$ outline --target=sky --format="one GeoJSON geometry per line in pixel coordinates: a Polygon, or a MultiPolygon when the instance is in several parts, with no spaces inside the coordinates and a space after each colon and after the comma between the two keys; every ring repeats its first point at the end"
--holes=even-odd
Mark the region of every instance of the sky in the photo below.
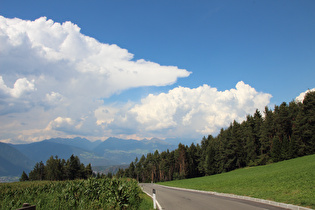
{"type": "Polygon", "coordinates": [[[271,108],[284,102],[290,102],[315,86],[315,0],[266,0],[262,1],[248,0],[199,1],[185,0],[140,0],[44,1],[0,0],[0,141],[8,143],[29,143],[57,137],[69,138],[78,136],[93,140],[104,140],[110,137],[139,139],[148,138],[189,138],[196,140],[208,135],[217,135],[221,128],[228,127],[233,120],[241,122],[258,109],[263,113],[265,105],[271,108]]]}

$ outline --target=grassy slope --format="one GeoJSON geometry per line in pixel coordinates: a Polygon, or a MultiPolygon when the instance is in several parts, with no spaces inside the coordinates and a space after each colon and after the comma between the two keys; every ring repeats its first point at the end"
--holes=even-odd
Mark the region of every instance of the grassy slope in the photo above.
{"type": "Polygon", "coordinates": [[[315,155],[312,155],[263,166],[240,169],[226,173],[205,177],[158,183],[163,185],[194,189],[243,195],[286,203],[314,208],[315,210],[315,155]]]}

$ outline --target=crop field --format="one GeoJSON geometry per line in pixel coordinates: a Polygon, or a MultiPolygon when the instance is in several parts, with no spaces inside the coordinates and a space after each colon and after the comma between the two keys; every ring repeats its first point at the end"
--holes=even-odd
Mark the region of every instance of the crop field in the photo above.
{"type": "Polygon", "coordinates": [[[23,203],[29,203],[32,205],[36,205],[36,209],[142,209],[141,204],[144,199],[147,206],[150,200],[146,200],[140,188],[135,180],[125,179],[96,179],[92,178],[87,180],[63,181],[33,181],[10,183],[0,183],[0,209],[16,209],[22,207],[23,203]]]}
{"type": "Polygon", "coordinates": [[[298,158],[263,166],[251,167],[232,171],[227,173],[197,178],[158,183],[164,185],[185,188],[226,193],[249,196],[264,199],[307,207],[315,209],[315,154],[298,158]]]}

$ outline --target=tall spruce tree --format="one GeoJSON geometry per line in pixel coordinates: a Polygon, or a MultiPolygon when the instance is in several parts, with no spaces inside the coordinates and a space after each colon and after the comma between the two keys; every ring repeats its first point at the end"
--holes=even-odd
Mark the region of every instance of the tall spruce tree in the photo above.
{"type": "Polygon", "coordinates": [[[308,92],[305,96],[303,101],[302,108],[300,114],[299,123],[299,132],[303,148],[304,149],[303,154],[307,155],[315,153],[315,93],[314,91],[312,92],[308,92]]]}
{"type": "Polygon", "coordinates": [[[263,121],[261,127],[261,131],[259,141],[260,139],[260,148],[258,164],[261,165],[263,165],[270,161],[271,155],[271,147],[273,140],[274,135],[275,137],[274,117],[274,113],[266,106],[265,108],[263,121]]]}
{"type": "Polygon", "coordinates": [[[66,171],[67,177],[69,180],[80,179],[81,177],[80,171],[81,167],[81,164],[79,158],[77,156],[71,155],[71,157],[67,160],[66,165],[66,171]]]}
{"type": "Polygon", "coordinates": [[[26,171],[23,171],[21,176],[19,180],[20,181],[29,181],[29,177],[28,176],[25,172],[26,171]]]}
{"type": "Polygon", "coordinates": [[[45,180],[45,166],[43,162],[42,161],[37,163],[36,163],[33,169],[29,174],[29,180],[33,181],[36,180],[45,180]]]}

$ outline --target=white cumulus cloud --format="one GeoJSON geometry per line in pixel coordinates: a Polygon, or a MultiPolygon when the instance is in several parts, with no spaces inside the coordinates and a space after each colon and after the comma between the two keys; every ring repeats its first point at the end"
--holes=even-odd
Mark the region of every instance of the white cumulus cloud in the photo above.
{"type": "Polygon", "coordinates": [[[175,66],[164,66],[144,59],[134,60],[134,55],[114,44],[102,43],[93,38],[80,33],[80,27],[71,22],[58,23],[43,17],[37,19],[33,21],[15,18],[11,19],[0,16],[0,93],[1,99],[0,114],[3,119],[4,115],[13,114],[22,121],[31,115],[42,116],[42,122],[34,122],[33,126],[38,127],[51,122],[61,116],[65,119],[69,118],[77,122],[83,122],[81,129],[87,129],[107,121],[95,119],[94,113],[102,104],[102,100],[127,89],[146,86],[163,86],[175,83],[178,78],[190,76],[190,72],[175,66]]]}
{"type": "Polygon", "coordinates": [[[315,91],[315,88],[314,88],[310,90],[308,90],[306,91],[301,93],[300,95],[295,98],[295,101],[299,102],[303,102],[305,95],[309,92],[315,91]]]}
{"type": "MultiPolygon", "coordinates": [[[[235,88],[221,91],[216,88],[205,84],[196,88],[182,87],[177,87],[166,92],[158,94],[150,94],[142,98],[141,102],[131,101],[124,104],[116,102],[109,106],[104,100],[127,89],[146,86],[163,86],[173,84],[180,78],[190,76],[190,71],[173,66],[164,66],[144,59],[134,60],[134,55],[114,44],[102,43],[81,33],[79,27],[72,22],[58,23],[43,17],[34,21],[22,20],[17,18],[11,19],[0,16],[0,139],[10,143],[16,140],[36,141],[57,136],[74,136],[78,135],[99,138],[112,136],[127,137],[192,137],[218,133],[220,129],[229,125],[234,120],[241,122],[249,114],[253,114],[256,109],[262,110],[270,103],[271,94],[256,91],[255,88],[241,81],[236,84],[235,88]]],[[[306,92],[296,98],[302,101],[306,92]]]]}
{"type": "MultiPolygon", "coordinates": [[[[163,93],[156,95],[151,94],[141,100],[141,103],[133,105],[122,113],[112,112],[109,116],[110,121],[108,127],[114,132],[121,133],[124,131],[120,128],[126,128],[126,134],[130,135],[137,132],[147,136],[170,137],[182,137],[206,135],[218,133],[220,129],[225,127],[235,120],[240,122],[245,120],[247,114],[253,114],[256,109],[263,110],[265,106],[269,104],[271,95],[266,93],[258,92],[252,87],[241,81],[236,84],[236,89],[220,91],[206,84],[197,88],[178,87],[171,90],[167,93],[163,93]]],[[[110,110],[108,107],[106,110],[110,110]]]]}
{"type": "Polygon", "coordinates": [[[19,98],[20,97],[24,94],[30,92],[35,91],[34,80],[30,81],[27,80],[27,78],[23,78],[17,79],[15,83],[14,84],[13,88],[7,87],[7,86],[3,80],[2,76],[0,76],[0,88],[4,94],[6,94],[15,98],[19,98]]]}

